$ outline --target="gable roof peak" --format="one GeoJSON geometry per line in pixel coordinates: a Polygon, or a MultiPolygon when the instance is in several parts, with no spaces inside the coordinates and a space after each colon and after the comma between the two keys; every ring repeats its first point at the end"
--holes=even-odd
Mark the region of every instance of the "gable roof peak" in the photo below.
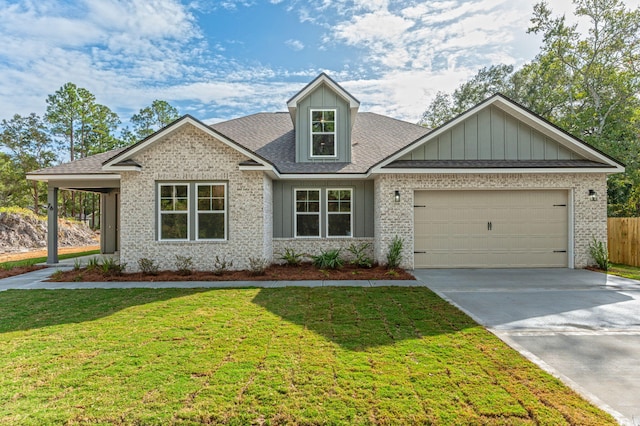
{"type": "Polygon", "coordinates": [[[297,107],[300,101],[305,98],[318,87],[324,84],[328,86],[334,92],[348,103],[352,117],[355,117],[360,105],[360,102],[327,74],[324,71],[297,93],[290,98],[287,102],[287,107],[295,126],[295,119],[297,107]]]}

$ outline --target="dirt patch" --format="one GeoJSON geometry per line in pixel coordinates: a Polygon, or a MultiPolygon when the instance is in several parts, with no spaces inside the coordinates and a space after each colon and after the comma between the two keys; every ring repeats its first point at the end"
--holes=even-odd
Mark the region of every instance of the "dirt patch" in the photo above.
{"type": "Polygon", "coordinates": [[[205,271],[195,271],[189,275],[182,275],[174,271],[161,271],[156,275],[146,275],[142,273],[126,273],[116,276],[104,275],[101,270],[97,269],[88,270],[84,268],[74,271],[64,271],[56,272],[49,281],[62,282],[84,281],[89,282],[114,281],[148,281],[152,282],[159,281],[295,281],[318,280],[416,280],[413,276],[404,270],[398,269],[391,271],[381,266],[377,266],[370,269],[347,265],[338,270],[320,270],[312,265],[307,263],[297,266],[272,265],[266,269],[265,274],[257,276],[252,274],[248,271],[229,271],[219,275],[215,275],[211,272],[205,271]]]}
{"type": "MultiPolygon", "coordinates": [[[[26,252],[5,254],[0,255],[0,263],[8,262],[13,261],[17,261],[47,256],[47,249],[40,249],[26,252]]],[[[58,253],[59,255],[66,254],[70,254],[89,251],[99,250],[100,246],[98,245],[89,245],[87,246],[73,247],[59,248],[58,253]]]]}
{"type": "MultiPolygon", "coordinates": [[[[38,216],[25,209],[14,209],[0,212],[0,254],[29,252],[46,248],[47,240],[47,220],[45,216],[38,216]]],[[[98,235],[85,224],[81,222],[60,218],[58,222],[58,238],[60,247],[73,247],[95,245],[99,239],[98,235]]]]}

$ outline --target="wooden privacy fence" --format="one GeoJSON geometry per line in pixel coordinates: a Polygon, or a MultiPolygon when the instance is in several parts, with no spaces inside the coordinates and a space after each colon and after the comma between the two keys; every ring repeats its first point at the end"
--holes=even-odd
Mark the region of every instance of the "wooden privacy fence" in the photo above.
{"type": "Polygon", "coordinates": [[[612,263],[617,263],[634,266],[640,266],[640,218],[632,217],[634,218],[608,218],[608,246],[609,258],[612,263]]]}

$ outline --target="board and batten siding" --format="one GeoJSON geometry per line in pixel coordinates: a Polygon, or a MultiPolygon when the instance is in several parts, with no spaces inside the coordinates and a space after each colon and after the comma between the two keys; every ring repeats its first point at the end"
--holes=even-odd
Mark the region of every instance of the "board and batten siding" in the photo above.
{"type": "Polygon", "coordinates": [[[374,237],[374,182],[369,180],[319,181],[273,181],[273,238],[294,238],[294,189],[313,189],[317,188],[322,190],[321,226],[324,230],[326,219],[326,189],[336,189],[349,188],[353,189],[353,238],[374,237]]]}
{"type": "Polygon", "coordinates": [[[296,162],[351,162],[351,148],[350,144],[351,136],[350,110],[348,102],[340,97],[330,88],[327,85],[323,84],[313,91],[298,104],[296,116],[296,162]],[[337,158],[312,158],[310,150],[310,111],[313,109],[336,109],[336,146],[337,158]]]}
{"type": "Polygon", "coordinates": [[[531,127],[508,115],[498,108],[492,107],[483,109],[455,126],[403,156],[400,160],[570,160],[582,158],[531,127]]]}

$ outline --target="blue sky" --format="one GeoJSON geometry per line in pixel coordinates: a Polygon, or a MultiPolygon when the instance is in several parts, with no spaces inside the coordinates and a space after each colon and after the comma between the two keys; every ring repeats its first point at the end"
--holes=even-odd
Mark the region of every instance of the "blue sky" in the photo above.
{"type": "MultiPolygon", "coordinates": [[[[99,101],[119,114],[124,123],[134,113],[155,99],[164,99],[184,112],[210,123],[262,111],[285,111],[285,101],[324,70],[362,102],[361,111],[371,111],[415,122],[438,90],[450,91],[482,67],[499,63],[519,65],[535,57],[541,40],[525,33],[535,0],[440,0],[436,1],[392,0],[226,0],[218,1],[190,0],[76,0],[0,0],[0,114],[0,118],[10,118],[13,114],[44,113],[46,97],[69,81],[94,93],[99,101]]],[[[553,12],[571,14],[573,7],[569,0],[550,0],[553,12]]],[[[626,5],[636,7],[640,0],[627,0],[626,5]]]]}

